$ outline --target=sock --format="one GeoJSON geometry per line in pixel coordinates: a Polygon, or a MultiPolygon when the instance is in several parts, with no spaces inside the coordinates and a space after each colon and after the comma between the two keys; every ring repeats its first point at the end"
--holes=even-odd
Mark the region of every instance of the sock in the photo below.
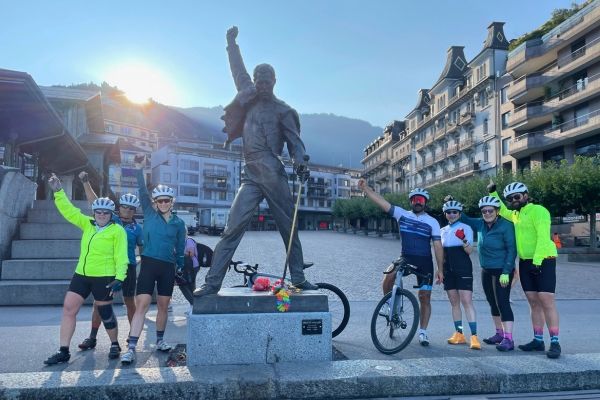
{"type": "Polygon", "coordinates": [[[502,337],[504,337],[504,332],[502,328],[496,328],[496,334],[502,337]]]}
{"type": "Polygon", "coordinates": [[[111,342],[111,346],[119,346],[119,345],[118,341],[113,341],[115,342],[111,342]]]}
{"type": "Polygon", "coordinates": [[[454,321],[455,330],[460,333],[464,333],[463,332],[462,320],[456,320],[458,321],[454,321]]]}
{"type": "Polygon", "coordinates": [[[70,354],[69,349],[69,347],[67,346],[60,346],[59,351],[62,353],[66,354],[70,354]]]}
{"type": "Polygon", "coordinates": [[[139,339],[139,337],[131,336],[129,336],[128,343],[128,349],[131,350],[135,351],[136,346],[139,339]]]}
{"type": "Polygon", "coordinates": [[[420,334],[422,333],[426,335],[427,334],[426,329],[420,328],[419,329],[418,333],[420,334]]]}
{"type": "Polygon", "coordinates": [[[94,339],[96,339],[99,328],[100,327],[92,327],[90,333],[89,338],[94,339]]]}
{"type": "Polygon", "coordinates": [[[559,339],[559,328],[557,327],[555,328],[549,328],[549,332],[551,341],[551,343],[554,342],[558,343],[559,339]]]}
{"type": "Polygon", "coordinates": [[[157,345],[162,339],[163,341],[164,334],[164,330],[162,331],[158,331],[157,329],[156,334],[156,341],[157,345]]]}
{"type": "Polygon", "coordinates": [[[543,341],[543,327],[534,327],[534,340],[541,341],[539,342],[543,341]]]}
{"type": "Polygon", "coordinates": [[[477,334],[477,323],[475,322],[469,322],[469,326],[471,334],[472,335],[476,336],[477,334]]]}
{"type": "Polygon", "coordinates": [[[508,339],[512,341],[513,339],[513,337],[512,333],[504,332],[504,338],[508,339]]]}

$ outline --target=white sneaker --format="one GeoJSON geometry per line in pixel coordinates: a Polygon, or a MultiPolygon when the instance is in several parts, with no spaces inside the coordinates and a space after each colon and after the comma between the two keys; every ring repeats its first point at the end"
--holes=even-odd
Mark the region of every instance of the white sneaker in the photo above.
{"type": "Polygon", "coordinates": [[[429,346],[429,339],[426,333],[421,332],[420,334],[419,332],[419,343],[423,346],[429,346]]]}
{"type": "Polygon", "coordinates": [[[156,346],[157,350],[162,351],[164,352],[169,351],[172,349],[172,346],[167,343],[163,340],[160,340],[157,344],[156,346]]]}
{"type": "Polygon", "coordinates": [[[169,303],[168,310],[166,311],[170,312],[174,311],[173,310],[172,304],[171,306],[169,303]]]}
{"type": "Polygon", "coordinates": [[[135,351],[131,349],[128,349],[126,352],[121,355],[121,363],[124,365],[128,365],[135,361],[135,351]]]}
{"type": "Polygon", "coordinates": [[[378,315],[384,317],[388,317],[390,314],[390,300],[383,304],[378,313],[378,315]]]}

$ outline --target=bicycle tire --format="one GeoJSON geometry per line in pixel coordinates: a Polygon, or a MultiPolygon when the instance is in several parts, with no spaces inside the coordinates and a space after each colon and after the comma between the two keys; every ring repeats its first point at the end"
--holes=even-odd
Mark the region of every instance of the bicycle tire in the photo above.
{"type": "Polygon", "coordinates": [[[332,319],[332,338],[337,336],[346,328],[350,315],[350,305],[348,300],[342,290],[332,284],[324,283],[316,283],[315,285],[319,287],[319,289],[327,293],[330,305],[330,311],[332,319]],[[340,311],[343,310],[343,311],[340,318],[340,311]],[[332,298],[333,300],[333,311],[332,308],[332,298]],[[338,308],[341,304],[341,310],[338,308]]]}
{"type": "Polygon", "coordinates": [[[375,309],[371,321],[371,338],[377,350],[384,354],[394,354],[400,352],[411,342],[415,335],[418,326],[420,313],[418,302],[414,294],[407,290],[398,288],[396,293],[397,301],[404,299],[404,301],[395,304],[402,304],[403,310],[402,315],[398,316],[397,312],[393,312],[391,320],[389,316],[390,312],[389,307],[386,303],[391,297],[391,292],[387,294],[380,300],[375,309]],[[406,336],[401,341],[397,341],[391,346],[384,344],[378,335],[378,331],[381,331],[382,336],[392,340],[394,339],[394,333],[402,332],[409,326],[404,319],[406,317],[412,318],[412,323],[406,336]],[[378,322],[382,322],[383,329],[377,329],[378,322]],[[412,316],[407,308],[407,306],[412,308],[412,316]],[[386,316],[384,311],[386,306],[388,311],[386,316]]]}

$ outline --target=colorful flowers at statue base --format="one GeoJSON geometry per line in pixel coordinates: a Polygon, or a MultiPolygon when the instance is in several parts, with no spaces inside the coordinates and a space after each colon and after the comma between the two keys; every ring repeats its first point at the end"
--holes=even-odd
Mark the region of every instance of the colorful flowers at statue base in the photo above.
{"type": "Polygon", "coordinates": [[[255,281],[252,287],[253,292],[254,291],[267,291],[271,289],[271,286],[269,278],[265,277],[258,277],[255,281]]]}
{"type": "Polygon", "coordinates": [[[276,298],[276,306],[279,312],[285,312],[289,310],[290,304],[291,303],[290,296],[290,291],[284,286],[273,286],[273,292],[276,298]]]}

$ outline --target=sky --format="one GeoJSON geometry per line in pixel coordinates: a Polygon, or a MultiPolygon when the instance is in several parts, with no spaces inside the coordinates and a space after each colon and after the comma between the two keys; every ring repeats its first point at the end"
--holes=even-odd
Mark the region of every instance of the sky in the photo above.
{"type": "Polygon", "coordinates": [[[235,91],[227,60],[225,33],[233,24],[239,27],[238,40],[247,68],[251,72],[256,64],[266,62],[274,66],[277,76],[276,95],[302,113],[328,113],[365,120],[376,126],[384,126],[391,120],[404,118],[416,104],[418,89],[430,87],[438,78],[445,64],[447,49],[453,45],[463,45],[468,61],[480,51],[490,22],[503,21],[506,36],[511,39],[534,29],[547,20],[554,9],[571,7],[571,0],[506,0],[495,2],[478,0],[428,1],[373,0],[203,1],[106,0],[100,1],[20,1],[0,0],[2,19],[0,26],[0,68],[28,72],[39,85],[65,84],[106,81],[124,90],[135,100],[142,101],[149,97],[165,104],[184,107],[225,105],[234,97],[235,91]]]}

